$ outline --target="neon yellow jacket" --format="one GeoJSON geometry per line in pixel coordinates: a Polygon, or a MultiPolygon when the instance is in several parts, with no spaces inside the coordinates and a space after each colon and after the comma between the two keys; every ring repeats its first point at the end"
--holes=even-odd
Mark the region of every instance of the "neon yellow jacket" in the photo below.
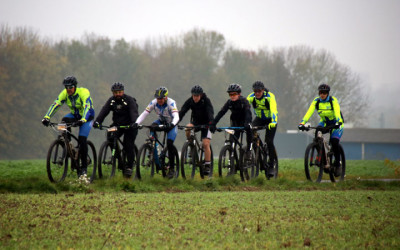
{"type": "Polygon", "coordinates": [[[255,97],[255,93],[254,92],[248,95],[247,99],[250,104],[250,106],[253,106],[255,115],[263,120],[270,118],[272,123],[277,123],[278,121],[278,115],[276,99],[274,94],[268,91],[264,91],[264,93],[263,97],[259,100],[255,97]]]}
{"type": "Polygon", "coordinates": [[[66,102],[72,114],[79,119],[86,121],[88,120],[90,115],[93,115],[93,103],[88,89],[80,87],[78,87],[73,95],[69,96],[66,89],[63,90],[51,106],[44,117],[50,119],[65,102],[66,102]]]}
{"type": "Polygon", "coordinates": [[[320,97],[316,97],[311,104],[307,112],[303,118],[301,122],[303,124],[307,123],[315,111],[318,100],[320,100],[319,104],[319,108],[317,111],[320,117],[321,117],[320,122],[327,123],[334,123],[339,122],[343,123],[343,120],[340,113],[340,106],[338,100],[333,96],[328,96],[325,100],[321,100],[320,97]],[[332,97],[332,103],[333,107],[331,107],[330,97],[331,99],[332,97]]]}

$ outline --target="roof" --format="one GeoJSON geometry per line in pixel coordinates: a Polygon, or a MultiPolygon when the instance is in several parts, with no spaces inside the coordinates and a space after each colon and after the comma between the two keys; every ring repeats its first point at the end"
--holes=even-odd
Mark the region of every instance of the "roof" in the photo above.
{"type": "Polygon", "coordinates": [[[347,142],[370,143],[396,143],[400,144],[400,129],[380,129],[360,128],[345,128],[340,142],[347,142]]]}

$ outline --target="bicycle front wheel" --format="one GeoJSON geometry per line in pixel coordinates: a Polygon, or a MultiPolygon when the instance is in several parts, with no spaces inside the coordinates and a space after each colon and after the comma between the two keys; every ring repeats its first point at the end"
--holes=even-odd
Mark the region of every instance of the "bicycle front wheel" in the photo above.
{"type": "Polygon", "coordinates": [[[250,155],[249,157],[246,153],[246,148],[242,148],[241,150],[240,169],[240,173],[241,179],[242,181],[249,180],[255,176],[255,171],[256,167],[255,156],[254,150],[252,150],[250,155]]]}
{"type": "Polygon", "coordinates": [[[136,162],[136,171],[135,178],[140,179],[148,177],[153,177],[154,175],[155,169],[154,156],[153,158],[154,153],[153,151],[154,149],[148,144],[146,143],[142,145],[138,151],[136,162]]]}
{"type": "Polygon", "coordinates": [[[91,141],[87,141],[88,151],[87,160],[86,158],[87,164],[87,174],[90,179],[90,182],[94,182],[93,181],[96,177],[97,158],[97,156],[94,144],[91,141]]]}
{"type": "Polygon", "coordinates": [[[333,165],[333,159],[331,159],[335,157],[330,157],[330,161],[331,171],[329,172],[330,178],[332,182],[341,181],[343,181],[345,177],[346,165],[345,155],[344,152],[343,148],[341,144],[339,144],[339,148],[340,158],[338,161],[339,161],[339,167],[341,168],[341,172],[339,176],[335,176],[335,168],[333,165]]]}
{"type": "Polygon", "coordinates": [[[218,164],[218,169],[219,177],[234,175],[236,172],[235,165],[236,167],[237,162],[232,152],[232,147],[229,145],[225,145],[221,150],[220,152],[218,164]]]}
{"type": "Polygon", "coordinates": [[[107,142],[104,142],[100,148],[98,162],[98,166],[99,178],[104,178],[106,179],[111,178],[115,175],[117,160],[113,155],[112,150],[112,145],[110,142],[106,141],[107,142]]]}
{"type": "Polygon", "coordinates": [[[323,172],[322,156],[322,152],[319,151],[318,146],[318,145],[314,143],[310,143],[306,149],[304,161],[306,178],[310,181],[320,182],[322,178],[323,172]]]}
{"type": "Polygon", "coordinates": [[[162,156],[163,154],[164,159],[160,159],[163,164],[161,167],[163,177],[166,177],[168,173],[168,177],[173,178],[178,178],[179,176],[179,157],[178,152],[175,146],[173,146],[173,152],[171,155],[167,147],[163,149],[162,156]],[[172,174],[169,173],[173,172],[172,173],[172,174]]]}
{"type": "Polygon", "coordinates": [[[57,139],[50,145],[47,156],[47,162],[46,166],[47,172],[48,177],[51,182],[62,182],[65,178],[67,174],[68,169],[69,159],[64,141],[57,139]]]}
{"type": "Polygon", "coordinates": [[[181,155],[181,163],[180,161],[181,168],[181,172],[182,178],[186,179],[186,173],[190,173],[191,170],[192,172],[193,164],[193,150],[194,146],[193,143],[186,141],[188,142],[185,142],[182,148],[181,155]]]}

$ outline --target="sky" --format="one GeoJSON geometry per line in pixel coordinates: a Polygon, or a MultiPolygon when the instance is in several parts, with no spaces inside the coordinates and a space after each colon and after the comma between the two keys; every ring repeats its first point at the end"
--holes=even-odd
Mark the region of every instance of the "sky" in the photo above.
{"type": "Polygon", "coordinates": [[[300,45],[309,46],[317,50],[323,49],[333,54],[340,63],[349,66],[353,72],[359,74],[370,95],[373,106],[382,108],[394,108],[395,112],[400,113],[400,104],[395,95],[400,92],[400,0],[200,0],[71,0],[67,1],[53,0],[0,0],[0,24],[6,24],[11,27],[29,27],[45,38],[56,39],[80,39],[86,33],[93,33],[113,39],[124,39],[129,42],[143,42],[147,39],[157,39],[161,37],[177,36],[196,28],[215,31],[224,35],[227,43],[237,48],[249,50],[270,49],[300,45]]]}

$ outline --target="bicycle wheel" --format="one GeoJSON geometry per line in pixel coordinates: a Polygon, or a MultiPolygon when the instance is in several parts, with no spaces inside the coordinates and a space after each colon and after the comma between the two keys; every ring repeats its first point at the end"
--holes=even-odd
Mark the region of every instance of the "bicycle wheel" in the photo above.
{"type": "Polygon", "coordinates": [[[153,177],[155,172],[155,168],[154,157],[153,158],[154,153],[152,147],[148,144],[146,143],[142,145],[138,151],[136,163],[136,171],[135,178],[142,179],[142,178],[153,177]]]}
{"type": "Polygon", "coordinates": [[[241,149],[240,158],[240,171],[241,181],[250,180],[251,177],[255,175],[255,157],[254,150],[251,151],[250,157],[247,156],[246,151],[246,147],[245,147],[241,149]]]}
{"type": "Polygon", "coordinates": [[[104,142],[100,148],[98,162],[98,168],[99,178],[107,178],[105,179],[112,178],[115,174],[117,164],[117,160],[112,154],[112,146],[110,142],[106,141],[107,142],[104,142]]]}
{"type": "Polygon", "coordinates": [[[173,146],[173,151],[172,155],[169,154],[168,149],[167,147],[163,149],[162,153],[160,157],[161,167],[163,177],[166,177],[168,172],[173,171],[172,179],[173,178],[178,178],[179,176],[179,157],[178,152],[175,146],[173,146]],[[172,157],[174,160],[174,164],[171,163],[172,157]]]}
{"type": "MultiPolygon", "coordinates": [[[[274,154],[272,162],[273,162],[272,166],[267,166],[274,169],[272,170],[273,174],[272,176],[268,174],[268,171],[265,171],[266,178],[269,180],[271,177],[275,179],[278,177],[278,171],[279,167],[277,153],[275,148],[274,150],[274,154]]],[[[265,146],[266,147],[267,147],[266,143],[265,146]]],[[[269,149],[265,149],[267,150],[269,149]]],[[[269,151],[265,151],[267,152],[269,151]]]]}
{"type": "MultiPolygon", "coordinates": [[[[211,178],[213,174],[213,167],[214,163],[213,154],[212,146],[210,145],[211,156],[210,163],[210,171],[208,177],[211,178]]],[[[204,152],[203,150],[199,150],[200,158],[200,162],[203,163],[204,161],[204,152]]],[[[202,170],[200,173],[202,178],[205,178],[203,177],[208,175],[202,175],[202,170]]]]}
{"type": "Polygon", "coordinates": [[[340,165],[341,169],[341,175],[337,177],[336,177],[334,173],[335,169],[332,164],[333,164],[333,157],[330,157],[330,164],[331,168],[329,172],[329,175],[332,182],[341,181],[343,181],[345,176],[346,164],[345,156],[343,148],[341,144],[339,144],[340,159],[339,160],[340,165]]]}
{"type": "Polygon", "coordinates": [[[97,158],[96,151],[94,145],[91,141],[87,141],[88,150],[87,159],[86,158],[87,164],[87,175],[91,183],[96,177],[97,158]]]}
{"type": "Polygon", "coordinates": [[[182,178],[186,179],[186,172],[190,172],[192,169],[193,164],[192,153],[194,146],[192,142],[186,141],[188,142],[185,142],[182,148],[181,155],[181,163],[180,161],[181,168],[181,172],[182,178]]]}
{"type": "Polygon", "coordinates": [[[229,145],[225,145],[221,150],[220,152],[218,164],[218,169],[219,177],[234,175],[236,173],[236,169],[235,168],[237,164],[235,157],[232,157],[232,147],[229,145]]]}
{"type": "Polygon", "coordinates": [[[317,144],[312,143],[308,145],[306,149],[304,161],[306,178],[310,181],[320,182],[322,178],[323,173],[322,158],[322,152],[319,152],[317,144]]]}
{"type": "Polygon", "coordinates": [[[47,156],[47,162],[46,166],[47,172],[48,177],[51,182],[60,182],[64,180],[67,174],[68,166],[69,162],[69,158],[67,155],[67,150],[66,150],[64,141],[57,139],[50,145],[47,156]]]}

